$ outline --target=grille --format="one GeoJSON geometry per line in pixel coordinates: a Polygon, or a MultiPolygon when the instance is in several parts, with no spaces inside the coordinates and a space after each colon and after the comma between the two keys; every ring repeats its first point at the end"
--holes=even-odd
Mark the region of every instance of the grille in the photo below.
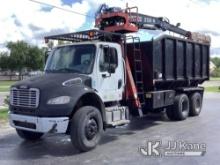
{"type": "Polygon", "coordinates": [[[12,88],[11,91],[10,97],[10,101],[11,105],[15,106],[31,108],[37,108],[39,104],[39,90],[35,88],[26,89],[22,89],[12,88]]]}

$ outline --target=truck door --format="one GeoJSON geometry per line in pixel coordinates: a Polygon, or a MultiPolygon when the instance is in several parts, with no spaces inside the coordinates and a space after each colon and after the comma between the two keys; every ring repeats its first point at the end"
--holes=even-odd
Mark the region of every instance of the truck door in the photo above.
{"type": "Polygon", "coordinates": [[[124,89],[124,75],[123,62],[121,52],[119,47],[117,48],[109,46],[103,46],[100,50],[98,61],[97,76],[98,74],[97,90],[100,96],[103,100],[104,102],[117,101],[121,100],[122,98],[122,93],[124,89]]]}

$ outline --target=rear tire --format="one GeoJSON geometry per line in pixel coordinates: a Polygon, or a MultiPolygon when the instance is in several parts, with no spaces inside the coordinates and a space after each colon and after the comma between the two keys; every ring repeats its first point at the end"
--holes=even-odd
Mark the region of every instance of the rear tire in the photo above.
{"type": "Polygon", "coordinates": [[[175,96],[173,107],[172,105],[171,107],[167,109],[166,113],[169,119],[172,120],[178,120],[176,121],[184,120],[188,117],[189,113],[189,100],[187,95],[185,94],[182,94],[175,96]]]}
{"type": "Polygon", "coordinates": [[[202,107],[202,95],[198,92],[193,93],[190,97],[190,110],[189,115],[192,116],[198,116],[200,114],[202,107]]]}
{"type": "Polygon", "coordinates": [[[170,106],[166,108],[166,114],[169,120],[175,121],[176,119],[174,115],[175,115],[173,111],[174,111],[174,110],[173,106],[170,106]]]}
{"type": "Polygon", "coordinates": [[[101,137],[103,130],[103,124],[102,117],[100,111],[96,108],[92,106],[83,106],[85,107],[81,107],[74,115],[72,119],[71,124],[70,132],[71,140],[74,146],[79,150],[85,152],[90,150],[96,147],[101,137]]]}
{"type": "Polygon", "coordinates": [[[38,133],[24,130],[16,129],[16,131],[19,136],[20,137],[26,140],[33,141],[39,140],[43,135],[43,133],[38,133]]]}

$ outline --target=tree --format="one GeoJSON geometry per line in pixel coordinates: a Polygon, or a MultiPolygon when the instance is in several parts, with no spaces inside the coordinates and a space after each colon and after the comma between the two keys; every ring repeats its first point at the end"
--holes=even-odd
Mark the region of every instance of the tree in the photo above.
{"type": "Polygon", "coordinates": [[[42,69],[43,67],[43,58],[44,52],[43,54],[43,49],[41,49],[36,46],[32,46],[23,41],[18,41],[16,42],[9,42],[7,45],[8,50],[9,48],[10,54],[11,55],[7,54],[1,55],[0,64],[0,68],[5,69],[3,70],[17,71],[19,72],[19,76],[21,80],[22,73],[25,69],[30,71],[31,70],[35,70],[42,69]]]}
{"type": "Polygon", "coordinates": [[[212,77],[220,77],[220,68],[215,68],[213,72],[211,74],[212,77]]]}
{"type": "Polygon", "coordinates": [[[10,66],[9,68],[9,58],[8,54],[4,52],[5,53],[0,53],[0,68],[4,71],[9,70],[10,66]]]}
{"type": "Polygon", "coordinates": [[[11,64],[10,65],[10,70],[14,70],[18,71],[20,76],[22,75],[22,72],[25,67],[25,63],[27,56],[29,52],[27,51],[29,51],[29,47],[27,43],[23,41],[19,41],[15,42],[9,42],[7,45],[7,47],[10,51],[10,55],[9,59],[11,64]]]}
{"type": "Polygon", "coordinates": [[[38,69],[42,70],[43,68],[44,63],[43,61],[44,57],[43,56],[44,54],[43,49],[39,49],[39,48],[35,46],[31,46],[28,51],[28,52],[25,63],[26,68],[30,70],[38,70],[38,69]]]}
{"type": "Polygon", "coordinates": [[[211,60],[215,65],[217,68],[220,68],[220,58],[216,57],[212,57],[214,58],[211,58],[211,60]]]}
{"type": "MultiPolygon", "coordinates": [[[[10,60],[10,55],[9,57],[8,53],[4,52],[5,53],[0,53],[0,69],[3,71],[8,71],[13,72],[14,70],[12,69],[14,69],[13,65],[10,60]]],[[[10,81],[12,77],[10,73],[10,81]]]]}
{"type": "Polygon", "coordinates": [[[216,57],[212,58],[211,57],[211,61],[215,64],[216,68],[214,70],[211,74],[212,77],[220,77],[220,58],[216,57]]]}

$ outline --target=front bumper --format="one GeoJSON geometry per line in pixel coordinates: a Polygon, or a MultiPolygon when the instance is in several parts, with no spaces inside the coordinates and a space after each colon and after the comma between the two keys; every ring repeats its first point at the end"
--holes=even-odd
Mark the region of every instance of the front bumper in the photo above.
{"type": "Polygon", "coordinates": [[[24,130],[42,133],[66,133],[69,122],[69,118],[67,117],[41,117],[31,116],[21,115],[10,113],[9,114],[9,121],[11,126],[15,128],[24,130]]]}

